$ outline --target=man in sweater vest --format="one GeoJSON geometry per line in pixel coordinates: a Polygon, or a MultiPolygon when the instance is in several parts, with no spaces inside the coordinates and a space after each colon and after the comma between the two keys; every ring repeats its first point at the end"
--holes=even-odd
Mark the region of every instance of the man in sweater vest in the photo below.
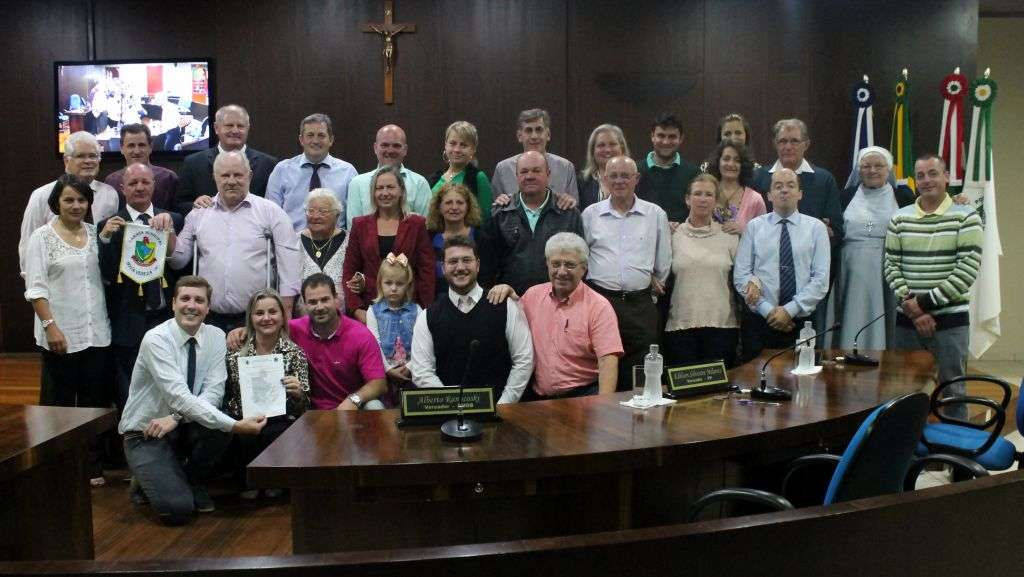
{"type": "MultiPolygon", "coordinates": [[[[954,203],[947,193],[948,175],[944,161],[936,155],[925,155],[915,162],[915,174],[919,196],[916,202],[897,211],[890,222],[886,238],[884,273],[889,286],[902,302],[902,309],[897,315],[895,345],[898,350],[926,349],[933,353],[938,367],[938,383],[964,375],[969,341],[969,291],[977,276],[980,264],[983,229],[981,218],[971,207],[954,203]]],[[[947,416],[966,418],[966,406],[960,405],[947,410],[947,416]]],[[[946,388],[945,395],[956,396],[965,394],[964,383],[946,388]]]]}
{"type": "Polygon", "coordinates": [[[412,356],[409,366],[414,384],[419,387],[466,386],[491,387],[499,404],[517,402],[530,379],[533,369],[533,349],[529,328],[519,305],[511,299],[496,303],[484,298],[483,289],[477,284],[480,262],[475,244],[466,237],[456,236],[445,241],[443,267],[449,287],[448,298],[439,298],[416,319],[412,344],[412,356]],[[471,357],[470,353],[472,341],[479,341],[478,351],[471,357]]]}

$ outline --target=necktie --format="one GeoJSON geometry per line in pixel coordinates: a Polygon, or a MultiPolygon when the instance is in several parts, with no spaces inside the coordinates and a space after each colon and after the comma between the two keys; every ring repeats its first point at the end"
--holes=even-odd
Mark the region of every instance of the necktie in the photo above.
{"type": "Polygon", "coordinates": [[[473,306],[473,301],[471,297],[467,296],[464,296],[459,298],[459,310],[464,313],[468,313],[472,310],[473,306]]]}
{"type": "MultiPolygon", "coordinates": [[[[156,280],[145,283],[142,288],[145,301],[146,310],[156,310],[161,308],[162,303],[160,281],[156,280]]],[[[145,213],[140,213],[137,218],[139,222],[148,226],[151,218],[149,214],[145,213]]]]}
{"type": "Polygon", "coordinates": [[[191,337],[187,340],[188,348],[187,375],[187,382],[190,392],[194,393],[194,389],[196,372],[196,341],[195,337],[191,337]]]}
{"type": "Polygon", "coordinates": [[[320,178],[318,174],[318,170],[322,167],[327,165],[324,163],[306,163],[302,166],[312,167],[312,173],[309,184],[309,189],[310,191],[321,187],[321,182],[320,178]]]}
{"type": "Polygon", "coordinates": [[[791,242],[788,230],[789,219],[783,219],[779,222],[782,227],[780,234],[779,249],[779,295],[777,305],[782,306],[792,301],[796,291],[796,285],[791,242]]]}

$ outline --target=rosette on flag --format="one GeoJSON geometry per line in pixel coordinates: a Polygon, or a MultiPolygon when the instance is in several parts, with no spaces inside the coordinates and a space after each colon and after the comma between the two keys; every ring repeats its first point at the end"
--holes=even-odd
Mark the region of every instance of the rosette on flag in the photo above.
{"type": "Polygon", "coordinates": [[[858,165],[859,154],[862,149],[874,145],[873,112],[873,104],[875,97],[874,91],[865,75],[863,80],[855,84],[852,91],[852,100],[855,110],[851,171],[846,184],[847,188],[854,186],[859,182],[858,165]]]}
{"type": "Polygon", "coordinates": [[[963,102],[968,83],[966,77],[959,73],[959,67],[955,73],[945,77],[940,87],[940,92],[944,100],[943,107],[939,147],[939,154],[946,164],[949,174],[949,187],[951,195],[959,193],[963,185],[964,160],[963,155],[963,141],[964,129],[963,102]]]}
{"type": "Polygon", "coordinates": [[[989,78],[987,69],[984,76],[970,84],[970,96],[972,107],[970,136],[963,187],[963,192],[980,213],[984,224],[981,260],[978,275],[970,293],[970,351],[975,358],[980,357],[1001,335],[1000,319],[1001,303],[999,258],[1002,254],[996,215],[996,202],[991,138],[992,122],[992,107],[997,91],[996,83],[989,78]]]}

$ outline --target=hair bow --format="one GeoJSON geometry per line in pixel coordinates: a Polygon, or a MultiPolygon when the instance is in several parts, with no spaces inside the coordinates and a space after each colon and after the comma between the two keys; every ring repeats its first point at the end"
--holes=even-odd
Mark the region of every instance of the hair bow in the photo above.
{"type": "Polygon", "coordinates": [[[398,254],[397,256],[392,253],[388,253],[388,254],[385,258],[386,262],[391,265],[396,265],[404,267],[408,267],[408,260],[405,254],[403,253],[398,254]]]}

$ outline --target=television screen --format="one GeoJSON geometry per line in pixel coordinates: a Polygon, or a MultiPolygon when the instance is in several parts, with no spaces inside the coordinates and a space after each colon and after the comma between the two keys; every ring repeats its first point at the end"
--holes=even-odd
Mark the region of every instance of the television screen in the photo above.
{"type": "Polygon", "coordinates": [[[120,128],[126,124],[139,123],[147,125],[153,137],[154,156],[182,156],[211,146],[211,111],[215,111],[213,88],[213,62],[209,59],[189,59],[172,59],[66,62],[55,62],[56,132],[56,149],[58,156],[63,153],[64,142],[71,133],[84,130],[95,134],[106,156],[117,156],[120,149],[120,128]]]}

